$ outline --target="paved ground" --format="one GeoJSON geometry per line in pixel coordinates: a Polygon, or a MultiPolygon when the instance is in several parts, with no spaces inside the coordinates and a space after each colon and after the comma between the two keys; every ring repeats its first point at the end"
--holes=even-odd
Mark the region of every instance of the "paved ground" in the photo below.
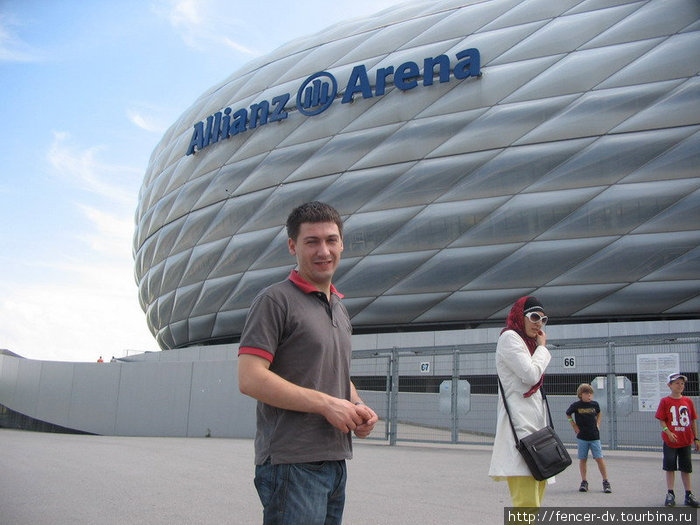
{"type": "MultiPolygon", "coordinates": [[[[261,523],[261,510],[253,484],[253,448],[251,440],[188,438],[137,438],[47,434],[0,429],[0,525],[88,524],[105,525],[256,524],[261,523]]],[[[503,507],[510,504],[506,483],[494,483],[487,475],[491,452],[489,446],[405,445],[391,447],[384,444],[356,440],[355,457],[349,464],[348,498],[344,523],[351,525],[503,524],[503,507]]],[[[603,494],[600,488],[600,477],[594,462],[589,460],[590,493],[577,492],[580,479],[576,463],[557,478],[556,483],[548,487],[544,505],[568,507],[660,507],[665,493],[664,476],[660,466],[660,453],[607,452],[607,461],[614,494],[603,494]]],[[[682,494],[682,485],[678,479],[676,493],[682,494]]]]}

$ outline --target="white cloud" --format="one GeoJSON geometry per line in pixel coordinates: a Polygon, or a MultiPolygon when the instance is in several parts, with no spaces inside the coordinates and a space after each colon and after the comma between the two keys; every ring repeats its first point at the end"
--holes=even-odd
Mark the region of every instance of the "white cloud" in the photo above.
{"type": "Polygon", "coordinates": [[[49,284],[19,283],[5,283],[1,284],[0,315],[2,330],[0,346],[30,359],[70,361],[95,361],[101,354],[106,358],[123,357],[128,349],[144,351],[157,349],[157,345],[147,329],[144,315],[139,307],[134,283],[128,268],[104,263],[93,265],[78,265],[65,269],[62,281],[49,284]]]}
{"type": "Polygon", "coordinates": [[[109,255],[116,259],[128,256],[128,260],[123,261],[131,263],[130,250],[123,248],[130,246],[134,229],[134,224],[131,216],[107,211],[86,205],[79,205],[85,216],[93,227],[92,231],[80,236],[93,252],[105,255],[109,255]]]}
{"type": "Polygon", "coordinates": [[[251,55],[256,55],[259,53],[254,50],[246,47],[224,36],[220,39],[224,44],[234,50],[244,54],[251,55]]]}
{"type": "Polygon", "coordinates": [[[99,161],[96,155],[104,148],[97,146],[80,151],[69,144],[71,138],[69,133],[63,132],[54,132],[54,139],[48,153],[48,159],[57,176],[61,176],[78,188],[101,196],[111,201],[124,205],[134,205],[134,194],[125,187],[111,183],[110,180],[124,180],[124,174],[139,174],[138,170],[132,167],[108,165],[99,161]]]}
{"type": "Polygon", "coordinates": [[[159,134],[163,134],[168,127],[157,117],[153,115],[145,115],[143,110],[128,109],[127,112],[127,116],[130,121],[139,128],[151,133],[159,134]]]}
{"type": "MultiPolygon", "coordinates": [[[[57,133],[47,155],[56,175],[61,177],[72,190],[77,208],[85,219],[84,227],[72,233],[56,253],[44,255],[42,260],[33,259],[23,263],[36,269],[25,279],[14,278],[9,271],[0,284],[0,348],[6,348],[25,357],[44,360],[95,361],[100,354],[106,359],[125,356],[127,349],[143,351],[159,349],[157,344],[147,328],[145,316],[139,305],[131,252],[131,240],[133,232],[133,212],[137,199],[137,190],[129,188],[123,173],[135,174],[139,171],[131,167],[117,166],[100,161],[99,154],[104,148],[94,147],[81,150],[72,145],[68,133],[57,133]],[[43,278],[44,273],[52,277],[47,283],[43,278]]],[[[24,264],[13,260],[12,264],[24,264]]]]}
{"type": "Polygon", "coordinates": [[[33,49],[16,34],[15,29],[18,25],[15,21],[9,19],[7,15],[0,14],[0,61],[13,62],[31,62],[40,60],[42,55],[33,49]]]}
{"type": "Polygon", "coordinates": [[[153,9],[156,14],[167,19],[183,40],[189,47],[202,51],[206,51],[224,46],[235,51],[247,55],[256,56],[261,53],[226,36],[242,31],[250,31],[234,14],[236,9],[255,9],[254,5],[241,7],[238,2],[231,2],[227,0],[158,0],[153,9]]]}

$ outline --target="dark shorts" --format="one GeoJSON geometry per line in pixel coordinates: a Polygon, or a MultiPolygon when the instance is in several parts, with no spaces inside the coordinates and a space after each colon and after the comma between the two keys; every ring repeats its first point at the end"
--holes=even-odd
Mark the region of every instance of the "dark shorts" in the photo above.
{"type": "Polygon", "coordinates": [[[663,470],[668,471],[673,471],[680,470],[681,472],[692,473],[691,446],[687,446],[678,448],[673,448],[664,443],[663,446],[663,470]]]}

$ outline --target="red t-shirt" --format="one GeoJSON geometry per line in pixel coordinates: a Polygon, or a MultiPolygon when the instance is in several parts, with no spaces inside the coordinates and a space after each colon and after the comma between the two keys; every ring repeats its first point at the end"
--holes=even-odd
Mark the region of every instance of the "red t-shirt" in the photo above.
{"type": "Polygon", "coordinates": [[[655,417],[660,420],[664,421],[669,430],[676,434],[677,440],[675,443],[671,442],[666,432],[662,432],[663,441],[670,447],[675,448],[679,448],[692,445],[695,437],[693,433],[693,428],[692,423],[697,417],[693,402],[690,398],[684,396],[680,398],[674,398],[667,396],[661,400],[657,409],[655,417]]]}

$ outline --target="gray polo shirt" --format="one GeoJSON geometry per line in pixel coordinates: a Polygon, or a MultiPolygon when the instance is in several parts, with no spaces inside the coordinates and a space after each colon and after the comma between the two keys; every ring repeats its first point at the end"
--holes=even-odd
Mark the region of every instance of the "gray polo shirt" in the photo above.
{"type": "MultiPolygon", "coordinates": [[[[329,304],[324,295],[306,282],[294,271],[288,280],[272,285],[260,292],[251,305],[240,341],[239,355],[246,353],[261,356],[271,361],[270,370],[294,384],[320,391],[335,397],[350,400],[351,325],[348,312],[340,300],[341,296],[333,287],[329,304]]],[[[351,436],[335,428],[321,415],[284,410],[259,402],[257,406],[257,426],[255,442],[255,464],[260,465],[270,459],[273,464],[296,463],[348,459],[352,457],[351,436]]]]}

